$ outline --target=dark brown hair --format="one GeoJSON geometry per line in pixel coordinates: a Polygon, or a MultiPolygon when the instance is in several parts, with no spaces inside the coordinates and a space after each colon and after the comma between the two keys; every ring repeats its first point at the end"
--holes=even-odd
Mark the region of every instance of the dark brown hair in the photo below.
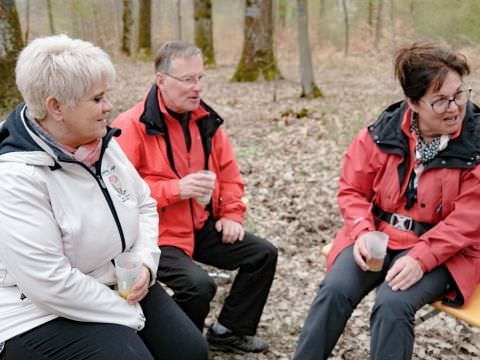
{"type": "Polygon", "coordinates": [[[433,86],[433,90],[437,90],[441,88],[449,71],[454,71],[462,77],[470,73],[470,68],[464,55],[444,47],[429,43],[415,43],[408,47],[403,48],[397,51],[394,60],[395,77],[399,80],[405,96],[416,102],[423,97],[429,88],[433,86]]]}

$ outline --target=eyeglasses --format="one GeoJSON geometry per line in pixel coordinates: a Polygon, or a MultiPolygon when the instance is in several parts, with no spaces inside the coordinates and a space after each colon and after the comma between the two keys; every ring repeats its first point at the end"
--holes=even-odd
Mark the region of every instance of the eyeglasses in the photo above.
{"type": "Polygon", "coordinates": [[[430,105],[433,111],[438,114],[442,114],[446,112],[449,108],[451,103],[454,102],[458,107],[462,106],[466,104],[470,98],[472,89],[461,89],[453,96],[449,98],[443,98],[432,102],[428,102],[420,100],[430,105]]]}
{"type": "Polygon", "coordinates": [[[178,77],[169,73],[165,72],[164,74],[190,87],[192,87],[197,84],[197,82],[201,84],[204,79],[205,75],[201,74],[197,76],[190,76],[178,77]]]}

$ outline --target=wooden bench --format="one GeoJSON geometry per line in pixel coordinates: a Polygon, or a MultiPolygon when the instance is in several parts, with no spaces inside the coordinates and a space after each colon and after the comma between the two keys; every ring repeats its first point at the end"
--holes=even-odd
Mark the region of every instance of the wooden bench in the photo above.
{"type": "MultiPolygon", "coordinates": [[[[422,322],[439,313],[439,312],[443,312],[458,319],[462,320],[471,325],[474,326],[480,327],[480,284],[478,284],[473,295],[469,302],[465,304],[461,307],[453,307],[443,304],[440,300],[435,302],[431,304],[433,310],[425,315],[421,316],[417,324],[422,322]]],[[[322,255],[327,257],[331,249],[331,244],[326,244],[322,249],[322,255]]]]}

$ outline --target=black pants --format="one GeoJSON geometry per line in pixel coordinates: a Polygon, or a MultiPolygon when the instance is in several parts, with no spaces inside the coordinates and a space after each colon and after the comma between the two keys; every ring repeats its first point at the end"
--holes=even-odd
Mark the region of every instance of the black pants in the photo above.
{"type": "Polygon", "coordinates": [[[210,220],[201,230],[196,233],[193,260],[181,250],[171,246],[162,246],[160,262],[158,273],[158,279],[174,291],[174,299],[202,332],[204,321],[210,309],[210,302],[216,293],[216,285],[213,279],[198,265],[194,261],[228,270],[239,269],[218,319],[224,325],[237,334],[248,335],[255,334],[273,279],[276,267],[277,257],[277,249],[268,241],[247,233],[242,241],[238,241],[233,244],[223,244],[220,234],[214,227],[214,222],[210,220]]]}
{"type": "Polygon", "coordinates": [[[381,272],[362,271],[354,261],[352,247],[348,247],[340,253],[322,283],[311,307],[303,328],[295,355],[293,360],[314,360],[327,359],[343,331],[347,321],[358,304],[371,290],[377,287],[375,302],[370,319],[371,339],[371,359],[380,360],[408,360],[412,357],[414,341],[415,312],[423,306],[436,300],[442,296],[451,285],[452,279],[446,267],[442,265],[425,274],[421,280],[405,291],[392,291],[384,279],[388,270],[398,258],[407,252],[389,251],[385,260],[384,267],[381,272]]]}
{"type": "Polygon", "coordinates": [[[138,333],[129,327],[115,324],[79,322],[63,318],[58,318],[11,339],[6,342],[4,352],[0,356],[0,360],[111,360],[135,360],[162,359],[205,360],[209,357],[206,343],[202,335],[194,325],[162,288],[158,284],[151,287],[148,295],[140,303],[147,319],[144,329],[138,333]]]}

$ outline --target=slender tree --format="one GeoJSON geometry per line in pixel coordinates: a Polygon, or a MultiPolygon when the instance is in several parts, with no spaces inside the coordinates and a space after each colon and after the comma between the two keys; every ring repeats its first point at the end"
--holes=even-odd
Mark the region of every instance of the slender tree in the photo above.
{"type": "Polygon", "coordinates": [[[183,36],[182,31],[182,13],[181,0],[177,0],[176,6],[177,8],[177,38],[180,40],[182,40],[183,36]]]}
{"type": "Polygon", "coordinates": [[[277,0],[278,4],[278,17],[279,25],[284,29],[286,25],[287,4],[287,0],[277,0]]]}
{"type": "Polygon", "coordinates": [[[297,0],[297,12],[298,34],[298,38],[300,53],[300,66],[302,89],[301,97],[313,98],[322,96],[322,93],[315,83],[312,65],[308,29],[308,4],[307,0],[297,0]]]}
{"type": "Polygon", "coordinates": [[[323,19],[325,17],[326,13],[326,0],[320,0],[320,18],[323,19]]]}
{"type": "Polygon", "coordinates": [[[342,0],[342,5],[344,16],[345,32],[345,36],[344,53],[346,57],[348,55],[349,45],[349,18],[348,13],[347,0],[342,0]]]}
{"type": "Polygon", "coordinates": [[[395,24],[396,20],[395,7],[395,2],[394,0],[390,0],[390,13],[389,11],[390,17],[390,23],[392,38],[392,44],[393,48],[396,48],[396,28],[395,24]]]}
{"type": "Polygon", "coordinates": [[[368,10],[367,23],[369,27],[370,31],[373,27],[373,23],[374,5],[374,0],[368,0],[368,10]]]}
{"type": "Polygon", "coordinates": [[[47,5],[47,9],[49,24],[50,33],[52,34],[56,34],[54,21],[53,17],[52,6],[51,0],[46,0],[47,5]]]}
{"type": "Polygon", "coordinates": [[[4,112],[8,109],[13,107],[21,98],[15,83],[15,65],[18,54],[23,46],[22,34],[15,0],[0,0],[0,78],[2,79],[0,82],[0,112],[4,112]]]}
{"type": "Polygon", "coordinates": [[[195,44],[202,50],[204,57],[204,61],[206,65],[216,65],[215,56],[213,38],[212,6],[211,0],[195,0],[194,3],[195,36],[195,44]]]}
{"type": "Polygon", "coordinates": [[[138,41],[137,56],[142,57],[150,57],[152,53],[151,38],[151,0],[139,0],[139,20],[138,41]]]}
{"type": "Polygon", "coordinates": [[[243,48],[241,58],[234,75],[232,81],[256,81],[262,75],[264,80],[271,81],[281,77],[276,64],[273,48],[273,29],[272,0],[246,0],[243,48]]]}
{"type": "Polygon", "coordinates": [[[30,0],[26,0],[25,19],[25,26],[24,39],[25,43],[28,42],[30,29],[30,0]]]}
{"type": "Polygon", "coordinates": [[[380,41],[382,29],[382,20],[383,4],[384,0],[378,0],[377,9],[376,24],[375,37],[374,44],[374,48],[377,49],[380,41]]]}
{"type": "Polygon", "coordinates": [[[132,31],[133,22],[132,9],[132,0],[123,0],[122,24],[123,24],[122,28],[121,51],[124,55],[131,56],[132,31]]]}

